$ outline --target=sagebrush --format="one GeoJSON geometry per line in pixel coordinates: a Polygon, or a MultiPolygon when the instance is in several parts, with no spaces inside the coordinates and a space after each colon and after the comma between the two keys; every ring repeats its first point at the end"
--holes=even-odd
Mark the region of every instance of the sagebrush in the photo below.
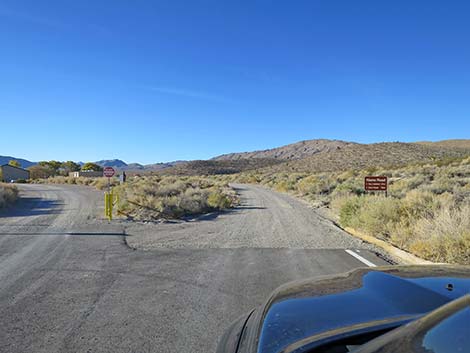
{"type": "Polygon", "coordinates": [[[8,184],[2,183],[0,183],[0,209],[8,206],[12,204],[17,200],[18,196],[18,190],[16,186],[8,184]]]}
{"type": "Polygon", "coordinates": [[[237,204],[238,198],[234,190],[226,183],[213,178],[203,177],[150,176],[136,178],[113,189],[119,197],[118,212],[132,219],[146,221],[152,221],[164,219],[175,219],[230,208],[237,204]]]}

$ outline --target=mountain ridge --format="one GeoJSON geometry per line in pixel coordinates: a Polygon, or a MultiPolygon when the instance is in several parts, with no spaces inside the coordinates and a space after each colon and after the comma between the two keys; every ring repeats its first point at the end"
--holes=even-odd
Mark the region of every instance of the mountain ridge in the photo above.
{"type": "Polygon", "coordinates": [[[311,140],[305,140],[269,149],[245,152],[231,153],[223,154],[212,158],[211,160],[228,160],[251,159],[255,158],[264,159],[271,159],[294,160],[301,159],[318,153],[327,152],[358,143],[340,140],[320,139],[313,139],[311,140]]]}
{"type": "MultiPolygon", "coordinates": [[[[274,148],[254,151],[223,154],[204,161],[185,161],[181,160],[151,164],[127,163],[120,159],[105,159],[94,162],[102,167],[110,166],[119,170],[149,172],[166,172],[180,174],[190,173],[217,174],[235,173],[243,171],[257,169],[277,171],[330,171],[347,168],[360,168],[374,165],[396,165],[411,162],[441,158],[460,156],[470,154],[470,139],[452,139],[436,141],[402,142],[385,142],[365,144],[340,140],[319,139],[305,140],[274,148]]],[[[12,160],[17,160],[23,168],[27,168],[38,163],[21,158],[9,156],[0,156],[0,165],[5,164],[12,160]]]]}

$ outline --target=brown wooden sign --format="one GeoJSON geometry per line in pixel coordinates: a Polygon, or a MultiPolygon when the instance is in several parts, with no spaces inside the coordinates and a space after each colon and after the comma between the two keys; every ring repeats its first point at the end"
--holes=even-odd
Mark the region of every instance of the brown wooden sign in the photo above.
{"type": "Polygon", "coordinates": [[[388,183],[387,178],[386,176],[366,176],[364,182],[364,187],[366,191],[387,191],[387,187],[388,183]]]}

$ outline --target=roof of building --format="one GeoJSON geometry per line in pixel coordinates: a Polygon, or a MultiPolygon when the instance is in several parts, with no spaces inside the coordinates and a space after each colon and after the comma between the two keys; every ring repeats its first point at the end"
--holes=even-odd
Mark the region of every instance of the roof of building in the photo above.
{"type": "Polygon", "coordinates": [[[14,166],[9,164],[4,164],[0,166],[0,167],[4,167],[6,166],[18,169],[25,171],[29,173],[30,171],[26,169],[19,167],[14,166]]]}

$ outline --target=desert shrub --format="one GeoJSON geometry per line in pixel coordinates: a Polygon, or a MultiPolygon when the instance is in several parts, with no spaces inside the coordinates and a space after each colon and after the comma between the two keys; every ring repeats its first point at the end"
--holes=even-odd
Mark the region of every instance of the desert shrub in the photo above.
{"type": "Polygon", "coordinates": [[[237,178],[234,180],[240,183],[251,184],[255,184],[260,182],[261,180],[255,174],[251,174],[243,174],[241,175],[237,178]]]}
{"type": "Polygon", "coordinates": [[[337,178],[338,178],[340,182],[342,182],[355,178],[358,174],[358,172],[354,170],[347,170],[349,171],[342,172],[338,174],[337,178]]]}
{"type": "Polygon", "coordinates": [[[18,190],[16,186],[8,184],[0,183],[0,209],[8,206],[12,204],[17,200],[18,196],[18,190]]]}
{"type": "Polygon", "coordinates": [[[435,194],[442,194],[446,192],[452,192],[457,185],[458,187],[458,185],[457,181],[447,177],[443,176],[441,176],[433,181],[430,185],[425,188],[435,194]]]}
{"type": "Polygon", "coordinates": [[[350,197],[345,197],[339,198],[334,200],[332,206],[338,210],[339,210],[339,216],[340,224],[344,227],[353,227],[357,223],[355,223],[358,218],[359,213],[365,199],[355,196],[350,197]]]}
{"type": "Polygon", "coordinates": [[[414,237],[409,245],[409,249],[415,253],[428,259],[439,262],[448,262],[455,263],[470,264],[470,204],[466,204],[459,207],[452,207],[446,206],[440,209],[432,216],[426,216],[419,219],[413,227],[413,231],[414,237]]]}
{"type": "Polygon", "coordinates": [[[318,182],[318,177],[314,176],[315,175],[311,175],[309,176],[304,178],[299,181],[297,186],[297,190],[303,195],[311,194],[315,193],[316,185],[318,182]]]}
{"type": "Polygon", "coordinates": [[[364,190],[363,183],[361,180],[357,179],[351,179],[339,184],[333,191],[331,195],[332,199],[337,198],[342,196],[355,195],[359,196],[360,195],[364,194],[364,190]]]}
{"type": "Polygon", "coordinates": [[[336,187],[337,183],[337,178],[331,178],[327,176],[323,175],[311,175],[301,179],[297,184],[297,188],[298,192],[302,195],[314,195],[329,194],[336,187]]]}
{"type": "Polygon", "coordinates": [[[440,262],[470,264],[470,198],[458,204],[453,194],[447,193],[436,195],[429,191],[413,190],[403,198],[386,198],[378,196],[345,196],[333,199],[331,205],[339,214],[340,224],[344,227],[350,227],[366,233],[389,241],[393,244],[427,259],[440,262]]]}
{"type": "Polygon", "coordinates": [[[176,219],[191,215],[196,215],[232,207],[237,204],[238,198],[234,190],[229,187],[226,181],[219,180],[215,177],[179,177],[170,176],[166,177],[141,177],[115,188],[115,192],[119,195],[118,212],[136,220],[143,220],[176,219]]]}
{"type": "Polygon", "coordinates": [[[289,185],[287,181],[286,180],[282,180],[275,184],[275,190],[279,192],[285,192],[289,191],[289,185]]]}
{"type": "Polygon", "coordinates": [[[427,216],[432,217],[435,211],[438,210],[441,205],[441,202],[438,197],[430,192],[417,190],[413,190],[406,194],[406,196],[401,200],[400,215],[404,218],[411,219],[415,219],[427,216]]]}
{"type": "Polygon", "coordinates": [[[230,207],[232,203],[229,197],[228,197],[222,193],[218,192],[212,192],[209,196],[207,200],[207,204],[211,207],[217,209],[225,209],[230,207]]]}
{"type": "Polygon", "coordinates": [[[389,238],[394,225],[400,221],[400,210],[401,204],[399,200],[392,198],[387,198],[379,196],[349,196],[334,201],[333,206],[338,207],[340,224],[345,227],[351,227],[368,233],[381,238],[389,238]]]}

